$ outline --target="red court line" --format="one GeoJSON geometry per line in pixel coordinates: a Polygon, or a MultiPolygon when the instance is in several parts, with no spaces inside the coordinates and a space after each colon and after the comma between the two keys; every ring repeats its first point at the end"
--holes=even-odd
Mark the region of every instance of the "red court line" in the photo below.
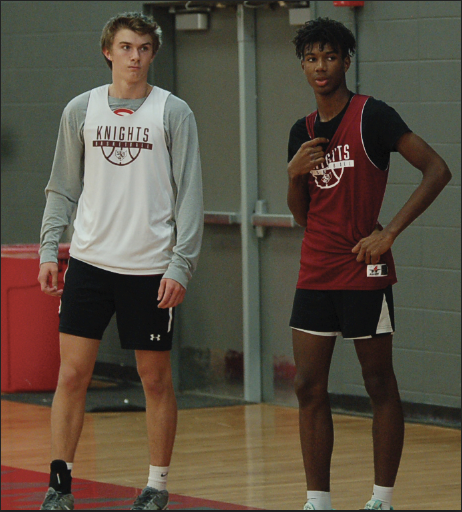
{"type": "MultiPolygon", "coordinates": [[[[1,510],[38,510],[43,500],[48,487],[48,474],[1,465],[1,510]]],[[[141,490],[136,488],[97,482],[77,478],[73,478],[72,487],[72,492],[75,498],[76,509],[109,510],[129,510],[134,500],[141,490]]],[[[171,494],[169,510],[260,510],[254,508],[191,497],[171,494]]]]}

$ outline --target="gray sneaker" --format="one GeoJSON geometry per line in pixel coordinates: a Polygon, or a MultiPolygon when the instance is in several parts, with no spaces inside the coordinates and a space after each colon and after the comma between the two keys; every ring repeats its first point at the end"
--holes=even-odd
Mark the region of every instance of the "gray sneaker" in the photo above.
{"type": "Polygon", "coordinates": [[[65,494],[58,492],[54,489],[50,487],[41,506],[40,510],[74,510],[74,496],[71,494],[65,494]]]}
{"type": "Polygon", "coordinates": [[[131,510],[167,510],[169,502],[169,494],[167,490],[160,491],[154,488],[150,487],[146,487],[138,497],[135,501],[131,510]]]}

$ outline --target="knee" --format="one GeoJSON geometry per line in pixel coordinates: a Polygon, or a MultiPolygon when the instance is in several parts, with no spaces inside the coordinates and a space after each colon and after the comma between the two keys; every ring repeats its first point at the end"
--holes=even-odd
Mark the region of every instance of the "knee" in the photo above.
{"type": "Polygon", "coordinates": [[[366,390],[373,403],[378,404],[385,402],[397,392],[397,388],[396,379],[393,372],[389,373],[380,373],[368,372],[370,373],[363,372],[363,376],[366,390]]]}
{"type": "Polygon", "coordinates": [[[173,389],[172,377],[170,369],[160,369],[138,366],[138,373],[141,379],[145,392],[150,395],[159,396],[173,389]]]}
{"type": "Polygon", "coordinates": [[[92,372],[74,365],[68,364],[62,364],[60,368],[58,385],[68,393],[85,393],[89,385],[92,376],[92,372]]]}
{"type": "Polygon", "coordinates": [[[300,406],[315,406],[324,403],[328,398],[327,383],[317,381],[304,374],[297,373],[294,382],[294,387],[300,406]]]}

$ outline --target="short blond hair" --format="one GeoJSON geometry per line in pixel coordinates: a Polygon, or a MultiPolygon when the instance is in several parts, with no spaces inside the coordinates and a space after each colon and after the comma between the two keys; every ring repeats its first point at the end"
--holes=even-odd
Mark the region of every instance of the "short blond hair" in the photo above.
{"type": "MultiPolygon", "coordinates": [[[[162,44],[162,32],[160,27],[155,20],[151,17],[138,12],[126,12],[117,15],[108,20],[102,31],[101,38],[101,50],[105,50],[111,51],[116,33],[120,30],[126,28],[131,30],[139,34],[150,34],[152,41],[153,56],[157,53],[162,44]]],[[[112,71],[112,62],[103,55],[108,66],[112,71]]]]}

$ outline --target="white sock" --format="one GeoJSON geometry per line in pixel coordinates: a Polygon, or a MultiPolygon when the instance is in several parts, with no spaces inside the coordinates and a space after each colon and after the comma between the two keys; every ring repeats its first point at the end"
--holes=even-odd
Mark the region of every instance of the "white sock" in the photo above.
{"type": "Polygon", "coordinates": [[[374,485],[373,489],[372,500],[380,500],[382,503],[382,510],[390,510],[392,499],[393,492],[394,488],[392,487],[385,487],[374,485]]]}
{"type": "Polygon", "coordinates": [[[307,500],[314,505],[316,510],[332,510],[331,499],[331,492],[315,491],[307,490],[307,500]]]}
{"type": "Polygon", "coordinates": [[[166,490],[167,486],[167,476],[168,478],[169,467],[159,467],[150,465],[149,473],[149,477],[148,481],[147,486],[152,487],[160,491],[166,490]]]}
{"type": "Polygon", "coordinates": [[[73,463],[68,463],[67,461],[66,466],[67,464],[67,469],[70,471],[72,471],[73,467],[73,463]]]}

